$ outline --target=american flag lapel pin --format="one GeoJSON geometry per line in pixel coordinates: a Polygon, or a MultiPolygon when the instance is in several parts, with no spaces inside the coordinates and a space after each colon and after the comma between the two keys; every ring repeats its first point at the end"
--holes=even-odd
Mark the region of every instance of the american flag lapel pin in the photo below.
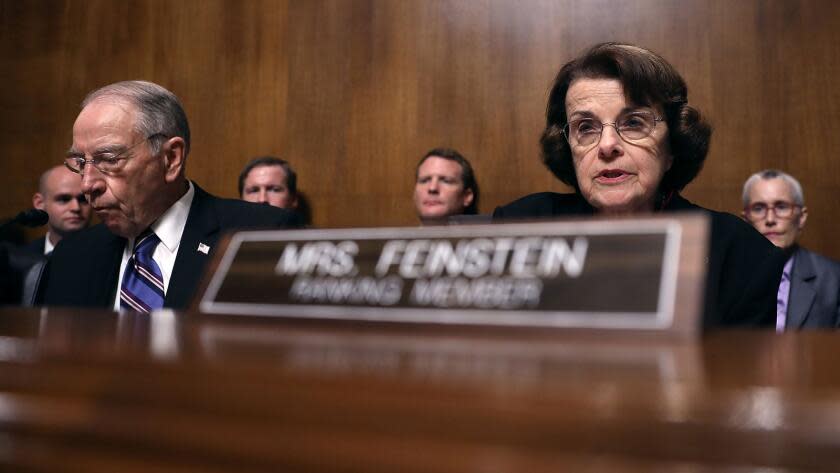
{"type": "Polygon", "coordinates": [[[202,253],[205,254],[209,254],[210,247],[207,245],[203,243],[199,243],[197,250],[197,251],[202,253]]]}

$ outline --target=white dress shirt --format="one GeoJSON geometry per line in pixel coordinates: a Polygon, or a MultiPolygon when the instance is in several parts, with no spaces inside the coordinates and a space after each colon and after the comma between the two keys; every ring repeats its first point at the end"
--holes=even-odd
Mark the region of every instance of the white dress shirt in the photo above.
{"type": "MultiPolygon", "coordinates": [[[[164,294],[166,294],[180,244],[181,239],[195,192],[192,182],[188,181],[189,186],[188,191],[165,212],[151,227],[153,231],[161,241],[157,246],[152,256],[153,260],[157,263],[162,273],[164,285],[164,294]]],[[[135,239],[131,238],[128,242],[124,250],[120,267],[115,298],[113,306],[115,311],[120,311],[120,290],[125,269],[134,249],[135,239]]]]}
{"type": "Polygon", "coordinates": [[[54,250],[54,245],[51,241],[50,238],[50,234],[48,231],[45,236],[44,251],[44,255],[46,255],[50,253],[54,250]]]}

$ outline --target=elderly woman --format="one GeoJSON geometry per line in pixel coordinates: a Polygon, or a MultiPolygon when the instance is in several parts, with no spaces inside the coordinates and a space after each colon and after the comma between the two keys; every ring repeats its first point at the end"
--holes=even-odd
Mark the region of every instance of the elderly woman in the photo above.
{"type": "Polygon", "coordinates": [[[578,58],[564,65],[557,76],[548,100],[546,126],[541,139],[544,163],[561,181],[575,188],[574,194],[539,193],[527,196],[494,211],[494,220],[594,214],[601,215],[637,215],[655,212],[704,211],[710,215],[712,224],[706,288],[704,326],[709,327],[737,325],[746,326],[773,326],[776,312],[776,296],[785,258],[762,236],[740,219],[732,215],[704,209],[687,201],[678,194],[699,173],[707,153],[712,129],[687,102],[687,88],[683,79],[667,61],[646,49],[626,44],[604,43],[595,46],[578,58]]]}

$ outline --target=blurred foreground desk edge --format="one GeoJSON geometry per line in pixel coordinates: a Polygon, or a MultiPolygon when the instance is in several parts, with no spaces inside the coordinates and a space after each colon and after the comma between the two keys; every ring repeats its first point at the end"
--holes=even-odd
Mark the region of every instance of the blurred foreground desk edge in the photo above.
{"type": "Polygon", "coordinates": [[[840,341],[835,333],[714,332],[697,339],[662,341],[531,335],[526,332],[393,325],[271,320],[160,312],[145,316],[100,311],[0,308],[0,471],[176,472],[215,471],[467,472],[500,471],[738,472],[837,471],[840,459],[840,375],[836,370],[840,341]]]}

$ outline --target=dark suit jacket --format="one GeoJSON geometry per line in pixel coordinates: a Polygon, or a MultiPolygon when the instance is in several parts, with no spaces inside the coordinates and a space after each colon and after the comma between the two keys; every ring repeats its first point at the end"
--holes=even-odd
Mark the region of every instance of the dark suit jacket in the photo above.
{"type": "MultiPolygon", "coordinates": [[[[236,200],[218,198],[207,193],[194,183],[195,193],[181,240],[163,306],[178,309],[184,309],[193,297],[210,256],[197,250],[201,242],[214,250],[222,231],[247,228],[272,228],[298,226],[298,217],[293,213],[279,208],[236,200]]],[[[77,306],[110,308],[113,304],[122,255],[127,240],[112,233],[102,223],[61,240],[53,252],[45,272],[45,286],[39,299],[44,305],[61,306],[77,306]]]]}
{"type": "Polygon", "coordinates": [[[39,238],[33,242],[21,245],[13,245],[6,242],[0,242],[0,304],[11,304],[18,305],[23,302],[27,305],[31,305],[33,292],[26,290],[30,287],[33,289],[37,287],[37,279],[45,257],[43,253],[44,238],[39,238]],[[35,265],[42,265],[33,273],[35,280],[27,288],[28,274],[35,265]]]}
{"type": "Polygon", "coordinates": [[[47,237],[45,235],[28,243],[22,248],[33,257],[32,264],[22,274],[21,298],[20,303],[24,306],[31,306],[37,303],[37,295],[42,279],[42,274],[49,256],[44,254],[44,249],[47,237]]]}
{"type": "MultiPolygon", "coordinates": [[[[777,292],[786,258],[783,253],[752,227],[739,218],[729,214],[708,210],[691,203],[677,194],[672,197],[660,211],[666,212],[683,211],[705,211],[711,218],[711,230],[705,294],[704,327],[709,328],[724,326],[751,326],[772,327],[775,321],[777,292]]],[[[493,215],[495,220],[533,218],[556,216],[591,215],[595,210],[578,194],[539,193],[524,197],[508,205],[497,208],[493,215]]]]}
{"type": "Polygon", "coordinates": [[[799,247],[794,252],[795,258],[792,270],[786,325],[787,329],[818,328],[833,328],[840,327],[840,263],[799,247]]]}
{"type": "Polygon", "coordinates": [[[46,237],[47,236],[43,236],[36,239],[24,245],[25,249],[35,254],[43,255],[46,237]]]}

